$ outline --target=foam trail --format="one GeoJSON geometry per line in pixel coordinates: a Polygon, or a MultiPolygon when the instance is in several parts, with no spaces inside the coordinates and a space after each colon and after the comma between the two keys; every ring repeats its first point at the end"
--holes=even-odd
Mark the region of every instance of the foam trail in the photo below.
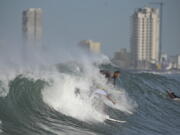
{"type": "Polygon", "coordinates": [[[111,106],[111,107],[119,110],[125,113],[129,114],[133,114],[133,113],[136,107],[137,108],[138,106],[136,102],[135,102],[131,99],[130,99],[124,89],[120,88],[115,90],[111,90],[110,89],[109,94],[110,92],[113,98],[116,102],[116,104],[115,105],[110,102],[109,101],[105,99],[104,102],[106,104],[109,106],[111,106]]]}
{"type": "Polygon", "coordinates": [[[88,80],[86,80],[66,75],[61,75],[61,78],[56,78],[56,79],[52,87],[47,89],[43,91],[43,100],[56,110],[66,115],[71,116],[80,120],[87,121],[93,121],[95,120],[100,121],[104,121],[106,117],[106,115],[99,112],[92,106],[91,102],[88,97],[84,96],[82,97],[84,98],[78,97],[74,94],[75,88],[80,88],[84,91],[81,92],[85,95],[88,95],[90,85],[89,84],[88,80]]]}

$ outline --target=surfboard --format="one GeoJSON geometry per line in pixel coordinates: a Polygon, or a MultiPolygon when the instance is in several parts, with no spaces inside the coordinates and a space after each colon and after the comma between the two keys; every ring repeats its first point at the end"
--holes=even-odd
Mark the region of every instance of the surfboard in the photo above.
{"type": "Polygon", "coordinates": [[[175,98],[172,100],[179,101],[180,101],[180,98],[175,98]]]}
{"type": "Polygon", "coordinates": [[[117,120],[112,118],[108,118],[105,120],[107,120],[120,123],[125,123],[126,121],[117,120]]]}

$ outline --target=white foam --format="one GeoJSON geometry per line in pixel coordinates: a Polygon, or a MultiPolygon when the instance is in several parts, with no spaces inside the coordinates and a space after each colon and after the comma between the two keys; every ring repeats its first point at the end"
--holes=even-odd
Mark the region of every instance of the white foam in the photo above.
{"type": "MultiPolygon", "coordinates": [[[[102,122],[106,119],[108,115],[103,111],[105,107],[101,104],[95,105],[93,100],[89,98],[89,94],[94,83],[100,86],[111,92],[112,86],[108,84],[106,79],[99,72],[97,65],[105,63],[110,63],[109,59],[103,55],[98,55],[86,56],[78,55],[77,58],[72,57],[68,58],[73,63],[74,61],[79,64],[74,64],[72,67],[72,71],[79,72],[79,77],[78,74],[74,75],[70,73],[60,73],[56,71],[53,67],[48,65],[54,65],[58,63],[59,59],[66,62],[69,61],[65,60],[66,56],[59,57],[59,55],[55,57],[53,53],[52,58],[43,53],[42,54],[38,52],[30,51],[30,57],[26,63],[23,63],[23,60],[19,59],[19,52],[17,58],[12,55],[10,58],[5,56],[0,58],[3,60],[0,64],[4,66],[0,66],[0,75],[1,73],[0,80],[4,82],[5,92],[1,95],[7,95],[8,91],[8,85],[9,81],[14,79],[17,75],[22,74],[29,78],[38,79],[42,79],[47,81],[51,84],[43,90],[42,93],[43,99],[46,104],[63,114],[73,117],[80,120],[87,121],[98,121],[102,122]],[[81,89],[81,97],[76,96],[74,92],[76,87],[81,89]]],[[[116,106],[116,108],[124,112],[131,111],[131,105],[128,100],[126,96],[123,96],[116,106]]],[[[110,107],[114,107],[113,105],[109,104],[110,107]]],[[[77,52],[73,54],[78,54],[77,52]]],[[[58,54],[61,54],[59,51],[58,54]]]]}
{"type": "Polygon", "coordinates": [[[59,78],[56,78],[56,80],[54,80],[52,87],[49,87],[43,91],[43,100],[52,107],[56,110],[66,115],[71,116],[80,120],[87,121],[92,121],[96,120],[100,121],[104,121],[106,116],[105,114],[99,112],[92,106],[91,101],[92,100],[89,100],[88,94],[91,82],[90,84],[89,80],[78,78],[69,75],[65,75],[61,74],[59,78]],[[83,97],[77,96],[75,94],[75,88],[81,88],[81,92],[83,96],[84,95],[83,97]]]}
{"type": "Polygon", "coordinates": [[[130,99],[125,91],[125,89],[124,91],[121,87],[121,91],[117,90],[119,91],[115,91],[115,90],[111,92],[113,97],[116,102],[116,104],[112,106],[111,104],[111,107],[119,110],[125,113],[129,114],[133,114],[134,109],[138,106],[132,99],[130,99]]]}
{"type": "MultiPolygon", "coordinates": [[[[44,89],[42,93],[44,102],[48,104],[48,105],[61,113],[83,121],[96,121],[103,122],[108,116],[109,115],[104,112],[104,103],[108,105],[109,106],[113,108],[115,108],[123,112],[127,113],[132,114],[134,106],[130,101],[128,97],[125,93],[126,92],[117,92],[117,90],[113,90],[113,89],[112,85],[108,84],[106,79],[99,73],[99,69],[95,66],[86,60],[82,60],[83,72],[78,76],[77,76],[70,74],[64,74],[60,73],[52,75],[50,80],[53,80],[50,86],[44,89]],[[103,102],[103,104],[100,103],[94,104],[94,99],[90,98],[89,95],[92,91],[92,88],[91,88],[94,84],[98,85],[104,88],[117,100],[117,104],[115,106],[111,103],[106,103],[107,99],[105,98],[101,99],[100,102],[103,102]],[[80,96],[76,96],[75,93],[75,89],[78,88],[82,91],[80,96]]],[[[119,89],[118,91],[124,91],[120,89],[119,89]]]]}

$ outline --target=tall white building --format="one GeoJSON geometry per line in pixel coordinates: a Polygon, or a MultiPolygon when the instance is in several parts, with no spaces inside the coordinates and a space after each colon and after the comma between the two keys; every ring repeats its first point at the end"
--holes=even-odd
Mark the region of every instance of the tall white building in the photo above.
{"type": "Polygon", "coordinates": [[[42,9],[40,8],[30,8],[28,9],[23,11],[23,39],[25,44],[29,46],[41,46],[42,38],[42,9]]]}
{"type": "Polygon", "coordinates": [[[139,68],[148,69],[150,64],[153,63],[157,63],[159,60],[159,28],[160,24],[159,11],[158,9],[145,7],[146,8],[141,8],[136,10],[132,17],[132,27],[131,46],[131,56],[133,65],[137,68],[139,68]]]}
{"type": "Polygon", "coordinates": [[[180,69],[180,55],[178,55],[177,58],[177,68],[180,69]]]}

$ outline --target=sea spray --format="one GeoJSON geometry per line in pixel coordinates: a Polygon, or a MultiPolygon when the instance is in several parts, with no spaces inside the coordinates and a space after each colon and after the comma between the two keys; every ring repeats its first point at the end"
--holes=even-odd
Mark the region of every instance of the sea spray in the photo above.
{"type": "MultiPolygon", "coordinates": [[[[59,51],[57,56],[55,59],[54,54],[51,57],[48,52],[38,52],[29,51],[29,58],[25,62],[18,56],[1,57],[2,61],[0,62],[1,66],[1,76],[2,86],[6,92],[1,99],[1,103],[0,118],[2,118],[1,130],[10,134],[48,134],[66,134],[70,133],[77,134],[93,134],[90,132],[95,132],[95,134],[101,134],[105,131],[110,134],[112,127],[107,124],[95,124],[98,122],[104,122],[106,118],[111,117],[109,113],[105,111],[107,106],[114,112],[113,106],[118,111],[126,113],[132,112],[133,106],[127,102],[128,100],[122,100],[118,98],[118,95],[121,95],[121,89],[113,90],[115,88],[110,84],[108,83],[106,78],[99,73],[99,65],[110,63],[109,59],[103,55],[83,55],[80,53],[75,52],[77,56],[69,56],[71,57],[61,56],[63,51],[59,51]],[[102,87],[110,93],[112,97],[117,98],[118,103],[115,105],[106,103],[107,99],[106,98],[102,98],[96,101],[90,97],[90,93],[94,90],[96,86],[102,87]],[[81,90],[81,94],[77,96],[75,92],[76,87],[81,90]],[[113,94],[113,91],[120,91],[118,94],[113,94]],[[8,128],[10,124],[12,128],[8,128]],[[78,133],[74,133],[75,130],[78,133]]],[[[112,117],[117,119],[121,119],[121,117],[112,117]]],[[[129,96],[124,96],[125,99],[129,96]]]]}
{"type": "MultiPolygon", "coordinates": [[[[125,99],[129,97],[125,94],[121,95],[121,92],[114,92],[116,95],[113,94],[113,92],[114,87],[109,83],[107,83],[107,81],[104,77],[104,76],[99,73],[99,69],[98,66],[97,66],[92,63],[83,60],[83,63],[80,63],[80,65],[75,65],[81,67],[77,68],[74,69],[84,69],[78,74],[80,75],[76,75],[71,73],[61,73],[54,75],[56,76],[51,76],[53,81],[51,85],[43,90],[42,93],[44,102],[48,104],[51,107],[60,112],[64,114],[83,121],[97,121],[101,122],[105,120],[106,119],[108,115],[104,110],[104,106],[105,104],[110,107],[115,108],[123,112],[132,114],[132,111],[134,107],[135,106],[125,99]],[[96,89],[96,86],[105,88],[105,90],[113,96],[116,97],[117,103],[116,105],[108,104],[109,103],[106,104],[106,98],[101,98],[103,99],[98,101],[103,102],[103,104],[98,104],[98,106],[94,104],[94,99],[90,98],[91,93],[96,89]],[[77,88],[80,90],[80,95],[78,96],[74,93],[77,88]]],[[[118,89],[118,91],[121,91],[121,89],[118,89]]]]}
{"type": "Polygon", "coordinates": [[[95,109],[92,105],[90,100],[89,99],[88,95],[90,88],[90,84],[88,81],[88,80],[83,79],[83,80],[72,76],[66,75],[59,75],[59,77],[55,80],[54,81],[52,87],[49,87],[44,90],[43,91],[43,99],[45,102],[56,110],[66,115],[71,116],[80,120],[87,121],[91,121],[95,120],[102,121],[105,119],[105,114],[102,114],[95,110],[95,109]],[[76,88],[80,88],[83,97],[76,96],[75,94],[75,90],[76,88]]]}
{"type": "Polygon", "coordinates": [[[109,92],[111,96],[114,100],[116,103],[117,104],[113,104],[106,99],[103,100],[106,105],[110,106],[110,107],[121,111],[127,114],[133,114],[133,113],[138,106],[138,105],[135,101],[130,98],[125,90],[126,89],[121,88],[117,88],[115,89],[111,88],[109,91],[109,92]]]}
{"type": "MultiPolygon", "coordinates": [[[[159,135],[163,135],[170,134],[179,135],[180,131],[179,128],[179,102],[169,99],[164,90],[170,87],[178,96],[180,87],[179,74],[173,75],[156,75],[149,73],[140,73],[138,74],[125,71],[122,71],[121,82],[117,82],[124,88],[115,88],[108,84],[106,79],[99,72],[98,66],[94,67],[96,75],[88,71],[82,66],[82,62],[77,62],[80,64],[74,64],[71,62],[67,67],[67,63],[61,63],[67,69],[71,67],[72,70],[60,70],[54,66],[56,68],[49,68],[38,71],[39,70],[25,72],[11,80],[11,75],[7,81],[10,85],[8,86],[9,92],[6,97],[0,97],[0,121],[2,122],[0,128],[3,134],[11,135],[20,134],[44,134],[42,135],[57,134],[77,134],[81,135],[86,134],[106,135],[113,134],[132,134],[136,135],[143,134],[152,135],[150,134],[159,135]],[[97,109],[93,102],[88,98],[87,94],[90,91],[91,87],[94,83],[105,88],[118,103],[114,105],[105,98],[99,100],[105,104],[105,110],[102,108],[97,109]],[[92,112],[96,117],[95,118],[87,113],[82,114],[84,119],[78,118],[79,115],[73,110],[72,115],[69,111],[77,104],[81,107],[77,113],[83,113],[80,111],[94,111],[92,112]],[[118,120],[126,121],[126,123],[119,123],[107,120],[103,123],[104,116],[106,116],[118,120]],[[81,89],[82,95],[76,96],[73,92],[75,86],[81,89]],[[134,102],[137,102],[139,108],[134,108],[134,102]],[[65,104],[61,105],[60,100],[63,100],[65,104]],[[72,102],[68,103],[68,100],[72,98],[72,102]],[[52,101],[57,98],[57,102],[52,101]],[[132,111],[133,115],[126,115],[131,113],[132,111]],[[66,109],[66,103],[69,104],[66,109]],[[69,85],[71,85],[69,90],[68,91],[69,85]],[[85,110],[82,109],[87,106],[85,110]],[[69,97],[66,95],[72,95],[69,97]],[[148,83],[143,83],[145,81],[148,83]],[[75,104],[70,104],[74,102],[75,104]]],[[[108,69],[113,72],[116,68],[111,65],[108,69]]]]}

